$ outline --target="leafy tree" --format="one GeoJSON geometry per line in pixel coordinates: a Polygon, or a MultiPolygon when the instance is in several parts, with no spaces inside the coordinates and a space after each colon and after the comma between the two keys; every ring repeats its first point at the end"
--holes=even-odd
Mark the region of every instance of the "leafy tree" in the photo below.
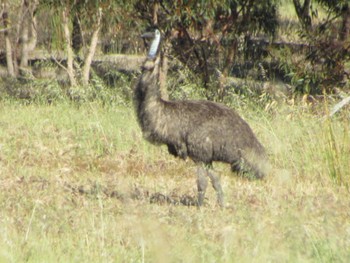
{"type": "Polygon", "coordinates": [[[237,53],[241,39],[259,32],[264,32],[273,36],[277,26],[277,19],[276,2],[273,0],[228,0],[220,1],[216,0],[188,1],[182,0],[178,1],[160,0],[147,1],[141,0],[136,0],[135,6],[140,18],[150,26],[155,26],[160,28],[163,32],[165,36],[165,42],[170,43],[174,51],[175,56],[185,65],[196,73],[200,74],[204,87],[208,87],[214,72],[218,70],[226,76],[229,72],[233,62],[237,57],[237,53]]]}
{"type": "Polygon", "coordinates": [[[300,78],[304,80],[302,92],[313,93],[322,93],[324,90],[332,92],[336,86],[341,86],[345,84],[349,76],[345,69],[345,64],[350,58],[350,44],[349,40],[350,22],[350,5],[348,0],[314,0],[314,3],[318,3],[319,7],[326,9],[327,17],[321,23],[313,25],[310,14],[313,13],[313,17],[318,15],[317,8],[311,9],[312,2],[308,0],[304,1],[303,8],[298,0],[293,0],[297,14],[302,25],[303,30],[301,36],[308,42],[311,47],[306,59],[311,62],[311,68],[301,69],[302,65],[298,65],[300,74],[300,78]]]}
{"type": "Polygon", "coordinates": [[[293,0],[293,4],[294,4],[297,15],[301,24],[304,29],[304,30],[308,31],[311,29],[312,25],[312,21],[310,13],[311,5],[311,0],[304,0],[304,1],[303,5],[299,0],[293,0]]]}
{"type": "Polygon", "coordinates": [[[59,18],[62,23],[63,37],[63,41],[67,57],[67,66],[65,67],[61,64],[60,65],[65,68],[69,76],[70,84],[74,86],[78,85],[77,77],[79,77],[80,81],[83,85],[87,85],[89,80],[90,66],[91,66],[92,58],[95,52],[98,39],[98,35],[101,25],[101,18],[103,14],[102,8],[100,6],[100,1],[85,1],[63,0],[43,0],[41,3],[41,8],[48,10],[54,10],[59,14],[59,18]],[[78,14],[83,14],[86,22],[90,23],[93,32],[91,39],[90,47],[86,53],[80,77],[74,66],[75,55],[74,50],[79,51],[77,40],[77,34],[81,34],[81,30],[79,29],[78,14]],[[75,34],[72,42],[71,22],[74,21],[73,31],[75,34]]]}
{"type": "Polygon", "coordinates": [[[57,34],[56,45],[60,46],[63,45],[67,56],[67,66],[62,65],[68,73],[71,85],[75,86],[80,84],[87,85],[89,81],[90,71],[92,61],[99,39],[99,34],[101,30],[105,31],[112,23],[116,21],[115,16],[120,20],[124,10],[127,10],[129,5],[127,1],[121,0],[117,1],[109,0],[89,0],[85,1],[69,0],[41,0],[40,5],[41,9],[53,13],[60,15],[52,18],[61,22],[57,24],[62,28],[54,28],[55,33],[57,34]],[[89,45],[87,39],[90,38],[89,45]]]}
{"type": "Polygon", "coordinates": [[[20,73],[20,69],[23,70],[28,66],[28,53],[35,48],[37,36],[36,31],[36,20],[35,13],[38,2],[37,0],[28,1],[30,0],[12,1],[1,0],[1,13],[2,23],[4,27],[3,31],[5,43],[7,71],[10,77],[15,77],[20,73]]]}

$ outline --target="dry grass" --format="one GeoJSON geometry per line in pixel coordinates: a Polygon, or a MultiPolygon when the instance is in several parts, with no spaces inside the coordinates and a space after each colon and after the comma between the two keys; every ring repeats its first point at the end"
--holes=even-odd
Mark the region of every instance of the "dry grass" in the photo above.
{"type": "Polygon", "coordinates": [[[216,170],[221,177],[228,208],[221,210],[216,206],[215,191],[209,188],[205,206],[199,210],[195,207],[164,203],[150,203],[152,197],[169,197],[173,200],[179,200],[183,197],[196,197],[195,166],[190,161],[185,163],[169,156],[164,148],[151,146],[143,141],[131,109],[119,107],[103,107],[98,104],[85,104],[77,107],[68,103],[53,106],[37,105],[22,106],[16,103],[1,102],[0,137],[0,262],[252,262],[348,262],[350,258],[350,202],[347,186],[350,181],[350,142],[349,119],[345,113],[332,122],[322,122],[319,117],[308,108],[292,107],[275,110],[275,114],[244,112],[244,115],[268,149],[275,170],[265,181],[248,181],[231,174],[227,166],[218,164],[216,170]]]}

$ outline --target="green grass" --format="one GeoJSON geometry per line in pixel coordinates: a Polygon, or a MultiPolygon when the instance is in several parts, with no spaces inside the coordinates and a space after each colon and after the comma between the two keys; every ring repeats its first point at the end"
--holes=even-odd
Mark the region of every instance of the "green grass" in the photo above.
{"type": "Polygon", "coordinates": [[[0,106],[0,223],[0,262],[350,262],[350,249],[349,193],[347,187],[350,181],[350,137],[348,113],[342,113],[331,121],[322,121],[323,108],[314,109],[310,106],[282,106],[269,113],[252,111],[248,109],[238,110],[252,127],[268,150],[275,171],[264,181],[249,181],[231,174],[227,165],[219,164],[214,167],[220,175],[225,194],[227,208],[222,210],[216,205],[215,191],[208,187],[206,205],[200,209],[178,205],[149,203],[151,196],[156,193],[172,196],[196,196],[195,166],[191,161],[183,162],[168,155],[164,147],[156,147],[144,142],[131,106],[102,106],[97,103],[83,103],[78,106],[71,103],[61,102],[54,105],[22,105],[17,102],[1,101],[0,106]]]}

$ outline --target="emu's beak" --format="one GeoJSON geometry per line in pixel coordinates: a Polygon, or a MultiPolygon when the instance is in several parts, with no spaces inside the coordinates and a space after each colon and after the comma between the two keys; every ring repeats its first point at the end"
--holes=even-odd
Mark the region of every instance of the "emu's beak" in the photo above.
{"type": "Polygon", "coordinates": [[[146,38],[150,39],[155,37],[155,33],[153,32],[147,32],[141,35],[142,38],[146,38]]]}

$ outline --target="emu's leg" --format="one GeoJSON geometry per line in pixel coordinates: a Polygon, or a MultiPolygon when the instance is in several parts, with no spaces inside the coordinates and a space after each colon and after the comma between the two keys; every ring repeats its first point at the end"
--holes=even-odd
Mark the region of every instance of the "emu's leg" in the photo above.
{"type": "Polygon", "coordinates": [[[203,203],[207,186],[208,184],[207,175],[207,171],[202,167],[198,167],[197,172],[197,180],[198,198],[198,206],[201,206],[203,203]]]}
{"type": "Polygon", "coordinates": [[[212,173],[208,170],[207,169],[207,174],[209,177],[211,181],[212,185],[215,190],[217,194],[217,198],[218,204],[222,207],[224,207],[224,200],[222,187],[220,182],[220,178],[216,176],[216,175],[212,173]]]}

